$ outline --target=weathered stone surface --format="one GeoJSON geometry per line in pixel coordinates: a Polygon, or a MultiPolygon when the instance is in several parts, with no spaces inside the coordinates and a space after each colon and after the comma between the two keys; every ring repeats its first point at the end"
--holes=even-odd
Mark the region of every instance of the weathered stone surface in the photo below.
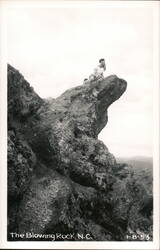
{"type": "Polygon", "coordinates": [[[9,122],[12,117],[12,116],[23,119],[23,118],[32,114],[39,108],[43,101],[42,100],[34,91],[32,87],[30,87],[30,85],[18,71],[10,65],[8,65],[8,109],[9,117],[8,115],[9,120],[9,122]]]}
{"type": "Polygon", "coordinates": [[[9,130],[8,133],[8,191],[9,197],[10,199],[15,198],[13,199],[17,198],[23,194],[28,186],[31,180],[34,165],[36,164],[36,157],[31,149],[25,141],[20,139],[16,135],[13,130],[9,130]]]}
{"type": "Polygon", "coordinates": [[[34,150],[38,153],[40,152],[40,156],[45,163],[52,168],[67,176],[79,183],[88,186],[98,187],[104,189],[112,183],[114,178],[110,174],[112,171],[112,166],[114,166],[116,162],[114,158],[103,143],[97,139],[98,134],[107,122],[107,109],[110,104],[122,95],[126,88],[126,82],[117,78],[116,76],[110,76],[102,82],[96,82],[80,86],[67,91],[51,103],[42,106],[38,111],[40,122],[31,121],[27,131],[28,140],[34,150]]]}
{"type": "MultiPolygon", "coordinates": [[[[12,67],[8,65],[8,116],[9,120],[8,127],[9,131],[8,156],[8,192],[10,202],[8,209],[9,221],[8,234],[9,240],[16,240],[10,237],[10,232],[15,231],[20,233],[33,232],[31,233],[53,234],[60,233],[64,234],[73,233],[75,238],[69,240],[79,240],[76,234],[90,234],[91,240],[126,240],[125,235],[138,230],[146,234],[150,232],[150,228],[152,224],[152,202],[146,190],[134,177],[134,172],[131,167],[126,164],[117,164],[115,157],[110,153],[102,141],[98,140],[98,135],[107,123],[107,108],[122,95],[126,89],[127,82],[114,75],[107,77],[103,81],[90,83],[68,90],[57,99],[43,100],[39,97],[24,79],[20,73],[12,67]]],[[[51,238],[47,239],[24,238],[23,240],[52,240],[51,238]]],[[[59,238],[55,240],[65,240],[59,238]]]]}

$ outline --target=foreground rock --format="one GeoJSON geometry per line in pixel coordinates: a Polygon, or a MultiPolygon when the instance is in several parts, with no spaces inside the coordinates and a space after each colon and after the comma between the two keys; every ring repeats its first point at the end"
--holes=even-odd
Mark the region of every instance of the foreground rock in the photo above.
{"type": "MultiPolygon", "coordinates": [[[[107,123],[108,118],[107,113],[108,107],[122,95],[126,89],[127,83],[116,76],[109,76],[99,83],[95,82],[73,88],[67,91],[58,98],[49,101],[41,99],[24,79],[20,73],[9,65],[8,70],[8,118],[9,122],[8,167],[8,181],[9,189],[8,196],[9,204],[8,208],[9,222],[8,236],[10,240],[17,240],[9,234],[14,231],[21,233],[31,232],[35,234],[54,234],[59,233],[64,234],[73,233],[73,237],[66,240],[79,240],[77,234],[90,235],[89,239],[85,238],[80,240],[126,240],[126,235],[137,231],[146,235],[152,232],[149,228],[152,224],[151,209],[143,205],[141,200],[145,200],[145,204],[150,204],[150,197],[144,187],[135,180],[132,168],[125,164],[117,164],[115,158],[108,150],[102,141],[98,140],[98,135],[107,123]],[[144,209],[149,209],[149,213],[145,213],[144,209]]],[[[53,240],[49,238],[36,239],[32,237],[22,240],[53,240]]],[[[65,240],[60,237],[55,240],[65,240]]]]}

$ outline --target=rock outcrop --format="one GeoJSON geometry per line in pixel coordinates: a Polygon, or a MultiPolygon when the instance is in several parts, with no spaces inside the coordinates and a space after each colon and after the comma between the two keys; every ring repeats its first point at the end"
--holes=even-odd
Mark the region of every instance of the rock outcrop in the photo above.
{"type": "Polygon", "coordinates": [[[56,99],[46,101],[37,95],[29,84],[17,70],[8,64],[8,223],[8,240],[53,240],[52,238],[44,238],[25,237],[21,239],[16,239],[11,236],[11,232],[41,234],[46,235],[60,233],[65,235],[70,233],[74,234],[73,238],[64,239],[60,237],[54,240],[81,240],[77,238],[77,234],[90,235],[89,239],[84,237],[82,240],[131,240],[125,236],[134,233],[148,235],[152,239],[151,231],[152,221],[152,211],[146,214],[142,200],[149,202],[151,198],[142,184],[136,182],[132,167],[125,164],[117,164],[116,160],[102,141],[98,140],[98,135],[107,123],[108,118],[107,113],[108,107],[122,95],[126,89],[128,83],[114,75],[110,76],[99,82],[88,83],[68,90],[56,99]]]}

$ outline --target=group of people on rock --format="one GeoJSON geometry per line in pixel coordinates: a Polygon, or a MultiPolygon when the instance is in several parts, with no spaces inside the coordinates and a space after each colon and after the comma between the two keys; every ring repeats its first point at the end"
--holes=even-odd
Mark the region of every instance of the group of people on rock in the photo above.
{"type": "Polygon", "coordinates": [[[100,81],[104,79],[104,75],[103,74],[106,69],[105,59],[103,58],[102,57],[99,61],[99,62],[98,66],[94,69],[93,73],[89,76],[89,79],[87,78],[84,79],[83,83],[85,84],[89,82],[98,81],[100,81]]]}

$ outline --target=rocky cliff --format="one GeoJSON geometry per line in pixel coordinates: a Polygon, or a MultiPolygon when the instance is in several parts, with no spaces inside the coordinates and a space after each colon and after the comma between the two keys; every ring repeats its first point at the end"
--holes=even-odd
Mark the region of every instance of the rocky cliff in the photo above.
{"type": "Polygon", "coordinates": [[[54,240],[46,235],[59,233],[64,235],[73,234],[71,238],[59,237],[55,240],[80,240],[77,235],[84,234],[82,240],[132,240],[132,234],[145,236],[136,240],[147,240],[146,235],[150,235],[148,240],[152,240],[152,198],[142,183],[137,182],[132,167],[125,164],[119,164],[102,141],[98,140],[98,135],[107,123],[108,118],[107,113],[107,108],[125,92],[128,83],[114,75],[110,76],[99,82],[88,83],[68,90],[56,99],[44,100],[38,96],[30,85],[16,69],[8,64],[8,226],[8,240],[54,240]],[[11,232],[24,233],[24,238],[14,238],[11,232]],[[35,234],[43,234],[42,238],[27,237],[28,232],[35,234]]]}

